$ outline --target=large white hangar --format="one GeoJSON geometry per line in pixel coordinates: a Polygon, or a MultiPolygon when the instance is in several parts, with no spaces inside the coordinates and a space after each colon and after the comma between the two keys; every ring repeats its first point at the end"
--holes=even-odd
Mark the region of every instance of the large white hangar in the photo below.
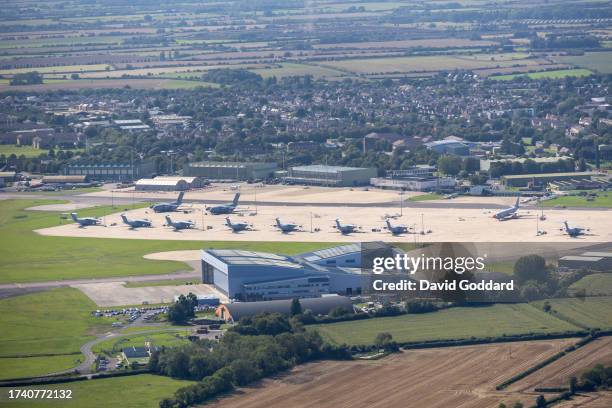
{"type": "Polygon", "coordinates": [[[229,297],[244,300],[264,300],[317,297],[324,294],[333,293],[351,295],[360,293],[362,283],[361,268],[361,244],[354,243],[297,255],[292,257],[270,253],[235,250],[212,249],[202,251],[202,282],[212,284],[229,297]]]}

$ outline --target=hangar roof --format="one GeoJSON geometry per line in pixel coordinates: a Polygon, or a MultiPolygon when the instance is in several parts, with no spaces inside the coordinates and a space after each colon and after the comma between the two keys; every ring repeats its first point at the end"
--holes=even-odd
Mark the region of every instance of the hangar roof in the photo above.
{"type": "Polygon", "coordinates": [[[314,262],[319,260],[331,258],[349,254],[359,252],[361,251],[361,245],[358,243],[352,243],[354,244],[349,244],[330,248],[319,250],[304,254],[302,256],[306,261],[310,262],[314,262]]]}
{"type": "Polygon", "coordinates": [[[289,258],[285,256],[270,253],[239,250],[218,249],[206,251],[226,264],[237,265],[248,265],[269,266],[273,266],[293,268],[302,268],[303,266],[293,261],[289,258]]]}

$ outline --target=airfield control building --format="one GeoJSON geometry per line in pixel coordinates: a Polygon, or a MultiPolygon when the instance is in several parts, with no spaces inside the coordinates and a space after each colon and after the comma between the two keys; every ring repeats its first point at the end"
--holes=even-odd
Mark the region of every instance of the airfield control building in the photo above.
{"type": "Polygon", "coordinates": [[[230,298],[246,300],[267,300],[297,298],[310,298],[332,293],[351,295],[360,293],[362,285],[361,264],[361,244],[355,243],[306,253],[292,257],[270,253],[235,250],[225,250],[219,249],[203,250],[201,258],[203,283],[213,284],[230,298]]]}

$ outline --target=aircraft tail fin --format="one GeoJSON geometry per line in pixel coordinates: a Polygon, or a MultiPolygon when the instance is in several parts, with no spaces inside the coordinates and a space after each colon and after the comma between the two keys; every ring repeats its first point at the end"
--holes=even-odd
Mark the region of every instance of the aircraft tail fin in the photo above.
{"type": "Polygon", "coordinates": [[[392,227],[390,222],[388,218],[384,221],[386,221],[386,224],[389,230],[392,230],[392,227]]]}
{"type": "Polygon", "coordinates": [[[166,215],[165,218],[167,222],[168,225],[172,225],[173,223],[170,217],[171,216],[166,215]]]}
{"type": "Polygon", "coordinates": [[[78,222],[77,215],[76,213],[72,213],[70,214],[72,219],[74,220],[72,221],[78,222]]]}
{"type": "Polygon", "coordinates": [[[517,196],[515,206],[517,208],[519,208],[520,204],[520,196],[517,196]]]}
{"type": "Polygon", "coordinates": [[[229,217],[226,217],[226,225],[227,225],[231,228],[232,228],[232,224],[229,217]]]}
{"type": "Polygon", "coordinates": [[[183,200],[184,195],[185,193],[181,191],[178,196],[177,201],[176,201],[178,205],[181,205],[183,200]]]}
{"type": "Polygon", "coordinates": [[[124,223],[129,225],[129,222],[126,215],[125,214],[121,214],[121,217],[124,223]]]}
{"type": "Polygon", "coordinates": [[[239,201],[240,195],[240,193],[236,193],[234,198],[232,202],[233,206],[237,206],[239,201]]]}
{"type": "Polygon", "coordinates": [[[341,225],[339,219],[336,219],[335,221],[336,223],[336,227],[337,225],[338,229],[341,229],[341,225]]]}
{"type": "Polygon", "coordinates": [[[570,228],[567,221],[564,221],[564,225],[567,232],[568,230],[569,232],[570,228]]]}
{"type": "Polygon", "coordinates": [[[275,220],[278,227],[281,228],[281,223],[279,218],[277,217],[275,220]]]}

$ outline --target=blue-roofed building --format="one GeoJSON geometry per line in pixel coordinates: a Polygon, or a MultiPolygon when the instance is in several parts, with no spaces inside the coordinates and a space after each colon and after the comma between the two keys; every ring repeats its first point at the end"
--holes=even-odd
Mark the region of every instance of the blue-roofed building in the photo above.
{"type": "Polygon", "coordinates": [[[218,289],[231,298],[247,300],[266,300],[296,298],[310,298],[332,293],[351,295],[360,293],[362,283],[361,268],[361,244],[355,243],[306,253],[291,257],[277,254],[239,250],[226,250],[214,249],[202,251],[202,279],[204,283],[214,284],[218,289]]]}

